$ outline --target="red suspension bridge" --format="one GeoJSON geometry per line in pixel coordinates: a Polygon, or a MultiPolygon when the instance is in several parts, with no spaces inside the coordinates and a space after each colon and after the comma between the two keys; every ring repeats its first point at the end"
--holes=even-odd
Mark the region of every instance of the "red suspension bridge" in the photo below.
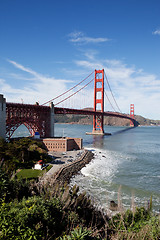
{"type": "MultiPolygon", "coordinates": [[[[130,115],[125,114],[121,112],[112,92],[109,82],[103,69],[101,70],[94,70],[94,76],[90,81],[90,78],[93,74],[93,72],[84,79],[74,86],[65,92],[50,100],[41,105],[37,103],[34,105],[29,104],[11,103],[5,103],[5,99],[1,96],[0,105],[1,103],[1,116],[4,115],[5,117],[5,121],[3,129],[0,131],[0,135],[4,136],[3,131],[5,127],[5,135],[7,138],[11,138],[14,132],[20,125],[24,124],[32,136],[37,131],[39,132],[41,137],[54,137],[54,114],[68,114],[89,115],[93,115],[93,129],[92,134],[104,134],[104,116],[128,119],[130,122],[130,126],[135,126],[138,124],[134,118],[134,106],[132,103],[130,106],[130,115]],[[83,107],[83,108],[64,107],[63,104],[69,100],[76,96],[76,101],[77,105],[86,98],[82,93],[91,83],[94,83],[94,99],[93,109],[91,108],[88,109],[83,107]],[[116,112],[115,108],[111,102],[106,91],[104,87],[104,79],[105,79],[109,90],[115,105],[119,112],[116,112]],[[115,111],[105,111],[104,108],[105,101],[104,100],[106,96],[107,101],[113,109],[115,111]],[[79,93],[81,93],[81,97],[77,97],[79,93]],[[50,104],[50,106],[45,106],[46,104],[50,104]],[[83,84],[82,88],[79,84],[83,84]],[[84,84],[85,80],[88,83],[84,84]],[[75,92],[74,89],[78,89],[75,92]],[[55,103],[53,106],[53,101],[55,103]]],[[[88,105],[90,102],[88,98],[91,99],[91,93],[90,89],[87,93],[87,103],[88,105]]],[[[1,123],[4,119],[0,119],[1,123]]]]}

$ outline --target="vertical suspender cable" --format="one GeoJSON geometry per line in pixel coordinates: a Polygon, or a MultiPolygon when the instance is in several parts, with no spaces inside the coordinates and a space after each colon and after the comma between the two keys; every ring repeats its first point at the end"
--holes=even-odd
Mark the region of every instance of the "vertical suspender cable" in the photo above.
{"type": "Polygon", "coordinates": [[[108,85],[108,86],[113,98],[116,105],[120,113],[122,113],[116,101],[111,89],[109,82],[107,78],[106,73],[105,74],[106,81],[108,85]]]}

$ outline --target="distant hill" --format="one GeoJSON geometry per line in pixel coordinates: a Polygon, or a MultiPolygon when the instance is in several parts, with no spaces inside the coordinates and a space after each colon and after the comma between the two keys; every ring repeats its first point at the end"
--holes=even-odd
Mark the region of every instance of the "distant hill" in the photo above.
{"type": "MultiPolygon", "coordinates": [[[[91,116],[75,115],[71,115],[67,114],[69,115],[55,115],[55,123],[59,123],[82,124],[86,124],[91,125],[93,121],[93,117],[91,116]]],[[[104,117],[104,123],[105,125],[116,126],[128,126],[130,125],[130,121],[126,119],[124,119],[113,117],[104,117]]],[[[155,125],[160,125],[160,120],[156,120],[148,119],[138,115],[135,115],[135,118],[139,125],[145,125],[143,126],[148,125],[150,126],[155,125]]]]}

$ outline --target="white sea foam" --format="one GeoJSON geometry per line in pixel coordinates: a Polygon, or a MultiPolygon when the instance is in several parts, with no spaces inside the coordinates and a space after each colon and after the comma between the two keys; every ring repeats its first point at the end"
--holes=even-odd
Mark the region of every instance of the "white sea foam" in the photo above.
{"type": "MultiPolygon", "coordinates": [[[[82,175],[77,175],[72,181],[72,185],[75,184],[79,185],[81,191],[85,191],[89,193],[96,201],[98,203],[105,209],[109,208],[109,202],[112,200],[117,201],[118,190],[121,184],[116,182],[118,173],[120,178],[124,176],[119,173],[119,168],[123,168],[123,165],[136,160],[136,156],[132,155],[124,154],[121,152],[112,151],[108,150],[103,150],[95,148],[87,148],[94,153],[94,157],[92,161],[84,167],[81,171],[82,175]]],[[[128,182],[124,182],[126,183],[122,186],[121,193],[121,197],[124,208],[130,208],[132,196],[132,191],[130,186],[128,186],[128,182]]],[[[138,206],[143,206],[147,205],[147,203],[150,197],[148,196],[144,196],[139,190],[134,197],[135,204],[138,206]]],[[[155,204],[158,204],[158,197],[155,197],[155,204]]],[[[125,178],[130,173],[123,173],[125,178]]],[[[138,173],[132,172],[133,176],[138,173]]]]}
{"type": "MultiPolygon", "coordinates": [[[[94,154],[94,159],[80,171],[85,176],[91,177],[91,178],[104,180],[111,181],[111,180],[118,168],[118,162],[117,158],[115,158],[113,153],[111,151],[96,149],[92,150],[94,154]]],[[[92,149],[87,149],[90,150],[92,149]]]]}

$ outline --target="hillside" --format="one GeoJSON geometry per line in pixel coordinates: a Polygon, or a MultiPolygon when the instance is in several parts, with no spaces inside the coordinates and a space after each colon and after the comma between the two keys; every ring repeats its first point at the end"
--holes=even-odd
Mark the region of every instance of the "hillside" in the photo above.
{"type": "MultiPolygon", "coordinates": [[[[55,115],[55,122],[58,123],[67,123],[86,124],[91,125],[92,123],[92,116],[68,115],[55,115]]],[[[105,125],[116,126],[128,126],[130,125],[130,121],[126,119],[124,119],[113,117],[104,117],[104,123],[105,125]]],[[[139,115],[136,115],[135,118],[139,125],[145,126],[160,125],[160,120],[154,120],[145,118],[139,115]]]]}

